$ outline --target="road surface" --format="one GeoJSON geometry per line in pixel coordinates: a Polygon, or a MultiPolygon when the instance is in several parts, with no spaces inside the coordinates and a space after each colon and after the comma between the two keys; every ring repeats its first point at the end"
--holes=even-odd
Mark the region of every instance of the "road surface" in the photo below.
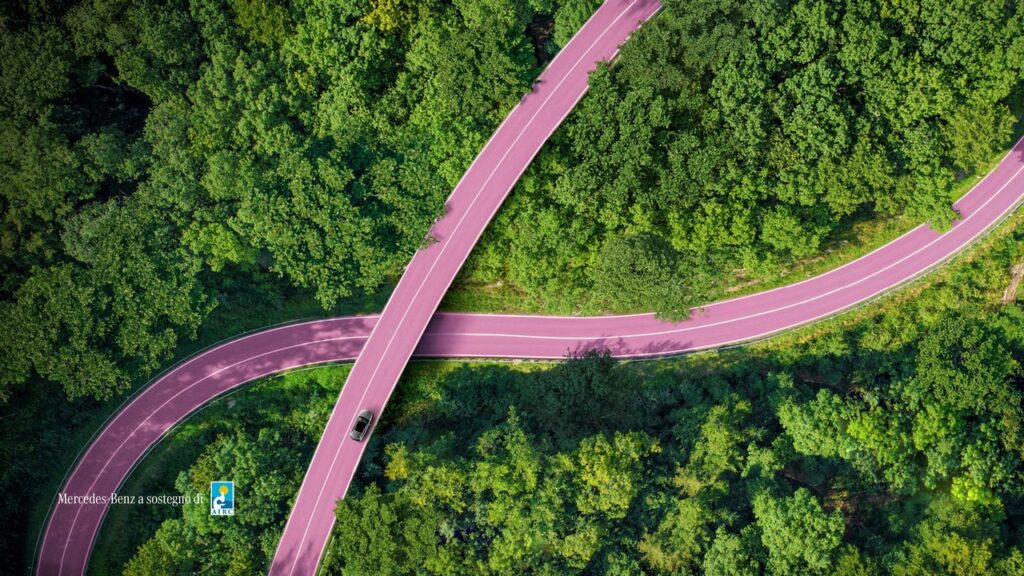
{"type": "MultiPolygon", "coordinates": [[[[606,349],[623,358],[678,354],[756,339],[842,311],[910,281],[961,251],[1011,212],[1024,197],[1024,144],[1022,140],[990,174],[955,204],[962,217],[949,232],[940,235],[923,225],[861,258],[819,276],[785,287],[712,304],[694,312],[690,319],[676,324],[663,323],[649,314],[599,317],[558,317],[441,313],[434,316],[415,352],[417,356],[556,359],[593,349],[606,349]]],[[[127,403],[97,435],[66,480],[62,492],[72,495],[106,494],[117,490],[134,466],[167,430],[214,398],[252,380],[295,367],[356,359],[377,321],[376,316],[327,319],[272,328],[219,345],[176,366],[127,403]]],[[[58,504],[53,509],[38,556],[38,574],[82,574],[107,506],[58,504]]]]}
{"type": "Polygon", "coordinates": [[[269,571],[271,576],[314,575],[335,520],[335,502],[345,495],[367,444],[348,437],[358,412],[365,410],[381,415],[402,373],[446,291],[486,227],[535,155],[588,89],[588,75],[602,61],[612,59],[628,36],[661,7],[657,0],[606,0],[544,70],[531,90],[508,115],[462,177],[447,201],[444,216],[430,229],[431,242],[416,252],[398,283],[353,366],[318,445],[294,503],[269,571]]]}
{"type": "MultiPolygon", "coordinates": [[[[533,91],[521,100],[487,143],[448,199],[445,214],[430,231],[434,241],[415,254],[381,316],[332,319],[275,328],[223,344],[174,368],[122,408],[94,440],[66,480],[62,492],[67,495],[106,495],[116,490],[138,460],[174,424],[217,395],[259,377],[299,366],[357,358],[315,453],[270,568],[271,574],[314,574],[334,521],[334,502],[346,493],[366,444],[351,441],[347,435],[356,413],[365,408],[381,414],[410,355],[509,358],[558,358],[592,349],[607,349],[619,357],[647,357],[705,349],[755,339],[842,311],[918,276],[963,249],[1015,207],[1024,191],[1017,177],[1024,168],[1021,144],[980,184],[956,204],[964,217],[945,235],[922,226],[866,256],[823,275],[790,286],[705,306],[683,323],[665,324],[649,314],[587,318],[433,313],[482,232],[535,154],[587,90],[587,75],[600,61],[612,58],[625,38],[660,7],[658,0],[607,0],[540,76],[533,91]]],[[[83,574],[95,536],[107,509],[103,504],[58,504],[54,507],[40,547],[37,569],[40,574],[83,574]]]]}

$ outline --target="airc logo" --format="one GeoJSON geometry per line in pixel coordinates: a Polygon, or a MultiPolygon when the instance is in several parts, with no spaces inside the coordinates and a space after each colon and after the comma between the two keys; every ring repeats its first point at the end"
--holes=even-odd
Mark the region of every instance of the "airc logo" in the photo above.
{"type": "Polygon", "coordinates": [[[215,481],[211,482],[210,495],[211,500],[210,505],[210,514],[220,516],[234,516],[235,495],[233,481],[215,481]]]}

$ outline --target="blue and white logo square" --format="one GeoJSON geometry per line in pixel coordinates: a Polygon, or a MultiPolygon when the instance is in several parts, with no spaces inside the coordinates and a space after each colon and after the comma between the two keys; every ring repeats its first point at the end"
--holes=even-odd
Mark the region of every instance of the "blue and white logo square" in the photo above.
{"type": "Polygon", "coordinates": [[[233,481],[216,481],[211,482],[210,495],[211,500],[210,505],[210,511],[211,515],[224,516],[230,516],[234,515],[235,507],[235,494],[233,481]]]}

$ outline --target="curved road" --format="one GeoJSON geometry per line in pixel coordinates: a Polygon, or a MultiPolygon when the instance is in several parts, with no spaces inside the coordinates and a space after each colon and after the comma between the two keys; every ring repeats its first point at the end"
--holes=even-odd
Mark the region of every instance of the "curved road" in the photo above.
{"type": "MultiPolygon", "coordinates": [[[[622,358],[677,354],[755,339],[842,311],[911,280],[961,251],[1012,211],[1024,197],[1024,143],[1022,139],[992,172],[954,205],[963,215],[950,231],[941,235],[922,225],[881,248],[830,272],[785,287],[708,305],[683,322],[669,325],[648,314],[598,317],[558,317],[440,313],[434,316],[415,352],[417,356],[556,359],[593,349],[607,349],[622,358]]],[[[250,381],[294,367],[356,359],[377,322],[377,316],[335,318],[276,327],[227,342],[187,360],[161,377],[120,410],[96,437],[65,482],[63,493],[72,495],[107,494],[116,491],[136,463],[171,428],[212,399],[250,381]]],[[[40,551],[38,574],[82,574],[107,506],[59,504],[53,510],[40,551]]]]}
{"type": "MultiPolygon", "coordinates": [[[[541,75],[536,89],[517,106],[487,144],[448,200],[448,211],[431,232],[439,240],[416,254],[381,316],[339,318],[278,327],[227,342],[186,361],[161,377],[120,410],[96,437],[68,477],[61,492],[67,495],[104,495],[116,491],[135,464],[168,429],[214,397],[251,380],[291,368],[358,357],[329,422],[300,491],[271,568],[273,574],[313,574],[333,523],[333,503],[346,492],[365,444],[349,441],[347,434],[355,412],[367,407],[380,415],[410,354],[440,357],[559,358],[591,349],[608,349],[618,357],[641,357],[682,353],[755,339],[845,310],[916,277],[959,252],[1012,211],[1024,195],[1024,145],[1020,141],[998,167],[954,205],[963,215],[951,230],[941,235],[922,225],[868,255],[822,275],[778,289],[708,305],[683,322],[669,325],[648,314],[586,318],[434,313],[441,298],[482,231],[532,157],[586,90],[586,75],[598,61],[612,57],[622,41],[659,7],[655,0],[608,0],[541,75]]],[[[108,507],[104,504],[56,503],[39,549],[38,574],[84,574],[93,541],[108,507]]]]}
{"type": "Polygon", "coordinates": [[[415,253],[390,297],[353,366],[310,463],[268,571],[271,576],[314,575],[335,521],[335,502],[345,496],[372,431],[372,426],[362,442],[352,440],[348,435],[359,412],[366,409],[379,416],[383,412],[402,373],[446,291],[486,227],[535,155],[588,89],[588,75],[601,62],[613,58],[627,37],[660,8],[658,0],[606,0],[548,65],[535,84],[534,89],[515,106],[468,168],[447,200],[444,214],[430,230],[431,243],[415,253]]]}

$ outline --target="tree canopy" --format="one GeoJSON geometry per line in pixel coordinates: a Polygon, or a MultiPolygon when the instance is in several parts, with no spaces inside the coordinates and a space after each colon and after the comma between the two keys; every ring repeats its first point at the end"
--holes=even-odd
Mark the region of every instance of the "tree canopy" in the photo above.
{"type": "MultiPolygon", "coordinates": [[[[267,0],[98,0],[86,2],[11,3],[0,14],[0,111],[0,324],[0,399],[18,384],[39,376],[57,383],[71,396],[110,397],[151,374],[199,330],[211,313],[312,295],[328,312],[341,301],[385,289],[422,241],[449,191],[507,110],[527,91],[544,64],[596,7],[597,1],[267,0]]],[[[702,300],[726,270],[763,269],[815,254],[854,219],[895,213],[948,225],[950,186],[1007,144],[1022,91],[1022,5],[964,0],[908,5],[870,0],[671,1],[626,44],[614,65],[602,65],[590,78],[591,90],[534,162],[470,260],[465,279],[513,286],[522,298],[573,303],[574,311],[655,311],[674,319],[702,300]]]]}
{"type": "MultiPolygon", "coordinates": [[[[45,502],[67,427],[85,427],[104,405],[161,368],[219,312],[230,315],[310,296],[325,310],[386,288],[417,247],[468,163],[549,59],[596,7],[597,0],[91,0],[5,3],[0,12],[0,379],[3,517],[15,519],[0,551],[5,566],[25,548],[30,503],[45,502]]],[[[1022,257],[1019,231],[902,310],[776,348],[673,363],[621,365],[599,354],[534,371],[475,365],[427,371],[375,439],[351,497],[343,502],[327,568],[330,573],[603,574],[1021,574],[1023,314],[1019,304],[995,305],[1007,268],[1022,257]]],[[[1008,144],[1024,95],[1024,3],[983,1],[665,0],[665,8],[590,77],[591,90],[531,166],[469,261],[465,279],[512,285],[524,299],[567,294],[577,312],[654,310],[678,318],[728,269],[763,269],[815,255],[855,220],[893,214],[948,226],[951,188],[1008,144]]],[[[324,393],[311,381],[237,414],[227,411],[218,433],[201,437],[202,452],[175,469],[168,489],[192,494],[215,477],[234,477],[246,498],[234,523],[214,523],[201,505],[133,527],[126,571],[139,574],[250,573],[263,571],[337,388],[324,393]]]]}
{"type": "MultiPolygon", "coordinates": [[[[876,311],[748,348],[657,362],[621,363],[597,353],[554,364],[412,363],[370,443],[349,494],[336,508],[337,522],[323,568],[330,574],[675,574],[744,575],[835,574],[847,576],[950,574],[1016,576],[1024,564],[1022,525],[1024,378],[1024,307],[999,302],[1012,264],[1024,256],[1024,228],[990,241],[973,262],[960,261],[911,295],[891,298],[876,311]]],[[[263,380],[198,414],[162,444],[168,451],[143,461],[124,489],[141,493],[206,493],[211,479],[234,479],[240,502],[234,519],[211,518],[203,501],[176,508],[113,507],[94,553],[98,570],[138,574],[255,573],[265,569],[287,516],[289,505],[348,370],[330,366],[263,380]]],[[[2,476],[6,493],[25,491],[25,477],[38,477],[25,443],[0,442],[13,466],[2,476]]],[[[41,399],[43,419],[75,418],[73,411],[51,416],[53,401],[41,399]]],[[[37,436],[43,447],[60,440],[51,431],[37,436]]]]}
{"type": "Polygon", "coordinates": [[[550,45],[550,37],[530,38],[526,26],[540,10],[550,14],[558,5],[550,2],[370,2],[182,0],[103,1],[13,5],[3,8],[0,146],[0,239],[0,322],[6,327],[0,339],[0,399],[15,385],[37,375],[62,384],[70,396],[110,397],[166,363],[180,341],[191,339],[212,308],[244,308],[251,300],[278,301],[308,291],[329,311],[339,300],[378,290],[403,267],[442,208],[443,199],[506,111],[526,92],[549,48],[536,55],[532,42],[550,45]]]}
{"type": "Polygon", "coordinates": [[[588,312],[655,309],[671,316],[681,300],[701,305],[699,286],[728,280],[722,272],[742,268],[751,274],[815,255],[859,219],[901,215],[945,229],[953,216],[951,187],[1009,145],[1024,93],[1024,9],[1021,4],[966,0],[915,2],[798,0],[714,1],[666,0],[661,11],[624,45],[617,61],[591,75],[589,93],[538,157],[470,260],[462,282],[509,282],[533,300],[558,300],[565,309],[588,312]],[[622,300],[603,291],[605,268],[617,266],[608,245],[651,236],[661,238],[686,263],[674,298],[622,300]]]}

